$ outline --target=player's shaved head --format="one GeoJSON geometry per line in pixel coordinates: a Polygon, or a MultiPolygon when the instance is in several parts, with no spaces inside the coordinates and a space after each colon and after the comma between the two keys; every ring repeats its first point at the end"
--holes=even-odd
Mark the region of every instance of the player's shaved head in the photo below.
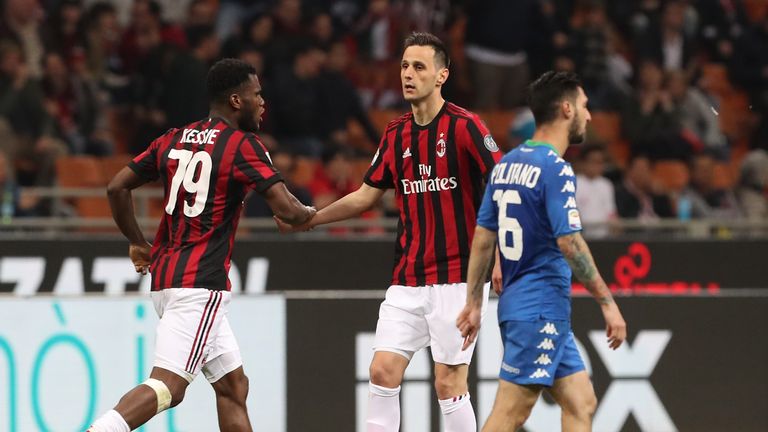
{"type": "Polygon", "coordinates": [[[543,74],[528,87],[528,103],[534,117],[537,126],[551,122],[557,118],[561,102],[567,99],[573,102],[577,98],[581,84],[580,80],[576,74],[569,72],[562,72],[548,71],[543,74]]]}
{"type": "Polygon", "coordinates": [[[450,61],[444,42],[436,36],[430,33],[422,32],[414,32],[405,39],[403,48],[404,50],[412,46],[429,46],[433,48],[435,52],[435,63],[440,68],[448,68],[450,65],[450,61]]]}
{"type": "Polygon", "coordinates": [[[211,103],[225,103],[231,94],[237,92],[240,87],[249,82],[251,75],[256,75],[256,69],[251,65],[243,61],[236,59],[228,58],[219,61],[210,68],[207,78],[207,88],[211,103]]]}

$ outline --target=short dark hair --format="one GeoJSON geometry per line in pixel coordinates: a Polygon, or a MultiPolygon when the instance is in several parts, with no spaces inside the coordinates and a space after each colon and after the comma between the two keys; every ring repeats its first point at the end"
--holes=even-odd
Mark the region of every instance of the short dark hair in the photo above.
{"type": "Polygon", "coordinates": [[[433,48],[435,52],[435,58],[438,64],[439,64],[446,68],[450,67],[450,59],[445,45],[441,39],[431,33],[423,32],[413,32],[405,39],[403,48],[404,50],[411,46],[429,46],[433,48]]]}
{"type": "Polygon", "coordinates": [[[254,67],[243,61],[231,58],[227,58],[219,61],[210,68],[207,78],[207,88],[209,97],[212,102],[223,102],[228,98],[232,91],[236,89],[245,83],[250,79],[250,75],[256,75],[256,71],[254,67]]]}
{"type": "Polygon", "coordinates": [[[581,82],[576,74],[571,72],[563,72],[547,71],[532,83],[528,86],[528,103],[534,117],[537,126],[551,122],[556,119],[559,107],[559,103],[565,98],[575,96],[578,89],[582,86],[581,82]]]}

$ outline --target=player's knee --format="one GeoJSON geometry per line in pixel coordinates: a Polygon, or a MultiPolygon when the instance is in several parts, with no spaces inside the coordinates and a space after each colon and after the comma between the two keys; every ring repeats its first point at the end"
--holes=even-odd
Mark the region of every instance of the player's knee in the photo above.
{"type": "Polygon", "coordinates": [[[185,394],[185,389],[181,388],[183,389],[176,388],[171,390],[171,398],[170,407],[174,407],[178,405],[183,401],[185,394]]]}
{"type": "Polygon", "coordinates": [[[230,399],[230,400],[244,403],[247,398],[249,390],[249,378],[244,374],[239,374],[217,381],[214,385],[214,389],[217,395],[217,397],[230,399]]]}
{"type": "Polygon", "coordinates": [[[174,407],[181,403],[183,400],[186,386],[168,386],[164,381],[154,378],[150,378],[143,382],[143,384],[149,387],[155,394],[157,402],[157,414],[169,408],[174,407]]]}
{"type": "Polygon", "coordinates": [[[580,417],[587,418],[591,419],[596,411],[597,405],[597,399],[594,392],[590,392],[590,394],[584,398],[581,404],[580,411],[580,417]]]}
{"type": "Polygon", "coordinates": [[[570,415],[581,420],[588,420],[592,418],[597,408],[597,399],[593,391],[573,403],[569,404],[570,405],[567,409],[570,415]]]}
{"type": "Polygon", "coordinates": [[[517,430],[521,428],[525,423],[529,417],[532,411],[532,407],[525,409],[517,410],[511,414],[511,423],[515,425],[513,430],[517,430]]]}
{"type": "Polygon", "coordinates": [[[371,383],[380,386],[388,388],[395,388],[400,385],[402,378],[398,373],[395,367],[384,362],[373,362],[371,365],[369,370],[371,383]]]}
{"type": "Polygon", "coordinates": [[[444,399],[466,393],[467,383],[459,376],[453,374],[435,377],[435,389],[439,399],[444,399]]]}

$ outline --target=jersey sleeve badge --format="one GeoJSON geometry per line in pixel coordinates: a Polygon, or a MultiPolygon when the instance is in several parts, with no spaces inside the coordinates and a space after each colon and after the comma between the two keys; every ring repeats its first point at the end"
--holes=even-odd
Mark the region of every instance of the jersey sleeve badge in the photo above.
{"type": "Polygon", "coordinates": [[[581,230],[582,226],[579,213],[577,209],[572,209],[568,211],[568,221],[569,227],[573,230],[581,230]]]}
{"type": "Polygon", "coordinates": [[[484,144],[487,149],[492,152],[496,152],[500,150],[499,149],[493,138],[490,134],[484,136],[484,144]]]}

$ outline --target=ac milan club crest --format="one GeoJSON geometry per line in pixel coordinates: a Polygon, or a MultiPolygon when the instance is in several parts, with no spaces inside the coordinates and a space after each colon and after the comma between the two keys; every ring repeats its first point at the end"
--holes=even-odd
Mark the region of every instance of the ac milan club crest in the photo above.
{"type": "Polygon", "coordinates": [[[446,150],[446,142],[443,138],[442,139],[443,135],[441,132],[441,137],[438,141],[436,147],[436,155],[442,158],[445,154],[446,150]]]}

